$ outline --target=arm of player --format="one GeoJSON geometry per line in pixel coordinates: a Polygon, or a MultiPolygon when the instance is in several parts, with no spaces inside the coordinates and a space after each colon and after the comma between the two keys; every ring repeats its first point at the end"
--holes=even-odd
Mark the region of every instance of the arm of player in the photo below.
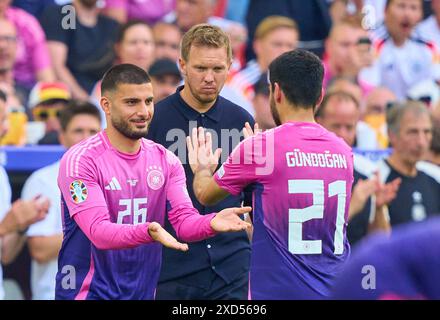
{"type": "Polygon", "coordinates": [[[187,137],[188,158],[192,170],[194,174],[193,185],[193,189],[196,197],[201,204],[205,205],[213,205],[227,197],[230,193],[219,187],[213,177],[213,174],[218,164],[221,153],[221,149],[217,149],[214,153],[212,150],[212,138],[209,132],[205,135],[204,128],[193,128],[191,137],[187,137]]]}
{"type": "Polygon", "coordinates": [[[167,191],[167,197],[168,217],[179,238],[189,242],[199,241],[213,236],[218,232],[231,232],[244,230],[251,226],[240,218],[240,215],[250,211],[251,207],[239,208],[228,208],[218,213],[214,213],[206,215],[200,215],[193,206],[186,187],[186,177],[182,166],[178,158],[169,151],[167,155],[170,168],[170,176],[167,191]]]}
{"type": "Polygon", "coordinates": [[[121,249],[132,248],[155,241],[159,242],[166,246],[179,250],[187,250],[187,246],[178,242],[161,227],[156,223],[145,223],[134,225],[115,223],[111,220],[109,213],[108,205],[105,199],[103,191],[96,179],[98,175],[95,169],[95,165],[92,159],[85,157],[80,161],[71,157],[68,151],[62,158],[59,171],[58,182],[62,197],[62,207],[66,207],[71,217],[77,224],[94,246],[102,250],[121,249]]]}

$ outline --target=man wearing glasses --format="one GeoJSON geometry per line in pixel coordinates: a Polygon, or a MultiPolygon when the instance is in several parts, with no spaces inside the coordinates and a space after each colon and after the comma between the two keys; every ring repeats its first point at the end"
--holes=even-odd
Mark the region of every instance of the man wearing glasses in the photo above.
{"type": "Polygon", "coordinates": [[[28,106],[31,111],[34,121],[38,121],[44,123],[44,129],[45,127],[44,135],[38,142],[38,144],[60,144],[58,137],[61,128],[59,118],[60,112],[65,108],[70,97],[69,91],[66,85],[62,83],[50,83],[40,82],[32,90],[29,97],[29,102],[28,106]]]}

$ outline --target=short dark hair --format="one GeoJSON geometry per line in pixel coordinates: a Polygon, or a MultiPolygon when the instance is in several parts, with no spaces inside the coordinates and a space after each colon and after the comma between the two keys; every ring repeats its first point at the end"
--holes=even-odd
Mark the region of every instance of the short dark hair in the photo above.
{"type": "Polygon", "coordinates": [[[7,100],[7,96],[6,93],[1,90],[0,91],[0,100],[4,102],[8,101],[7,100]]]}
{"type": "Polygon", "coordinates": [[[127,30],[134,26],[138,25],[142,25],[148,28],[152,34],[152,30],[149,24],[142,20],[140,20],[134,19],[136,20],[131,20],[127,22],[120,26],[118,30],[116,39],[116,43],[118,43],[122,42],[125,37],[127,30]]]}
{"type": "Polygon", "coordinates": [[[337,90],[339,91],[332,91],[327,93],[324,97],[321,104],[320,105],[317,109],[315,114],[315,118],[323,118],[325,115],[325,110],[327,106],[332,99],[337,99],[341,101],[349,101],[353,103],[359,111],[360,107],[359,103],[357,100],[351,93],[343,91],[337,90]]]}
{"type": "Polygon", "coordinates": [[[114,66],[107,71],[104,76],[101,83],[101,91],[103,95],[106,92],[116,90],[118,84],[141,84],[150,83],[151,80],[147,72],[141,68],[132,64],[121,64],[114,66]]]}
{"type": "Polygon", "coordinates": [[[71,121],[75,116],[84,114],[89,115],[95,117],[101,124],[101,116],[100,112],[96,106],[90,102],[86,102],[74,100],[70,100],[67,104],[67,106],[61,110],[60,115],[60,123],[62,131],[66,131],[68,126],[71,121]]]}
{"type": "Polygon", "coordinates": [[[269,67],[269,76],[272,89],[274,91],[274,84],[278,83],[282,91],[289,102],[295,106],[305,108],[314,108],[319,101],[321,95],[324,72],[323,64],[316,55],[308,51],[301,49],[297,49],[285,53],[281,55],[272,62],[269,67]]]}

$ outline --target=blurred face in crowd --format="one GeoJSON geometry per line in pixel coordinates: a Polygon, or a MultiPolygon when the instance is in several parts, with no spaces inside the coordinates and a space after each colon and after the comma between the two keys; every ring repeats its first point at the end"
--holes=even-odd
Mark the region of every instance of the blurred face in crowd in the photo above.
{"type": "Polygon", "coordinates": [[[13,0],[0,0],[0,15],[3,15],[6,10],[10,5],[12,1],[13,0]]]}
{"type": "Polygon", "coordinates": [[[100,131],[100,122],[98,118],[92,115],[88,114],[78,114],[73,117],[68,124],[65,131],[63,129],[60,133],[60,141],[67,149],[74,145],[89,137],[94,135],[100,131]]]}
{"type": "Polygon", "coordinates": [[[342,139],[350,146],[354,145],[356,134],[356,126],[360,116],[360,113],[355,103],[349,99],[342,99],[333,95],[327,103],[324,113],[317,120],[320,124],[328,130],[333,132],[342,139]]]}
{"type": "Polygon", "coordinates": [[[431,0],[431,4],[433,12],[436,15],[434,16],[440,17],[440,0],[431,0]]]}
{"type": "Polygon", "coordinates": [[[202,23],[206,23],[208,19],[212,14],[213,10],[213,0],[176,0],[176,10],[175,8],[177,24],[182,31],[186,31],[190,29],[194,25],[202,23]]]}
{"type": "Polygon", "coordinates": [[[407,111],[401,119],[399,129],[397,133],[389,130],[389,139],[396,155],[399,156],[400,160],[410,166],[414,166],[416,162],[422,159],[428,151],[432,140],[432,125],[430,117],[427,113],[417,114],[411,111],[407,111]]]}
{"type": "Polygon", "coordinates": [[[146,136],[150,124],[154,114],[153,89],[151,83],[137,84],[128,84],[122,83],[117,85],[117,90],[106,92],[101,99],[101,105],[105,113],[108,126],[111,126],[122,135],[131,140],[137,140],[146,136]]]}
{"type": "Polygon", "coordinates": [[[397,99],[393,92],[386,88],[380,87],[373,90],[368,96],[366,100],[366,104],[365,115],[376,115],[380,114],[384,115],[387,110],[387,104],[390,103],[395,102],[397,99]]]}
{"type": "Polygon", "coordinates": [[[254,40],[254,48],[257,58],[259,64],[261,68],[265,71],[273,60],[282,54],[289,51],[296,49],[298,44],[299,36],[298,32],[296,30],[289,28],[282,27],[273,30],[262,38],[254,40]]]}
{"type": "Polygon", "coordinates": [[[115,45],[116,53],[120,60],[120,63],[126,63],[133,64],[147,71],[154,60],[155,56],[155,49],[152,31],[149,27],[143,24],[136,24],[127,29],[124,34],[122,41],[115,45]]]}
{"type": "Polygon", "coordinates": [[[422,4],[422,0],[392,0],[388,7],[386,8],[385,13],[385,23],[388,31],[395,41],[399,42],[403,42],[405,39],[409,38],[413,30],[417,23],[421,20],[423,15],[422,4]]]}
{"type": "Polygon", "coordinates": [[[350,66],[358,52],[358,43],[359,39],[368,37],[368,32],[360,28],[356,28],[347,24],[340,24],[333,27],[329,37],[326,41],[325,46],[331,71],[336,76],[344,72],[345,69],[350,66]]]}
{"type": "Polygon", "coordinates": [[[356,84],[346,79],[336,79],[338,80],[334,81],[328,89],[328,91],[341,91],[346,92],[350,94],[360,103],[362,102],[362,89],[356,84]]]}
{"type": "Polygon", "coordinates": [[[203,107],[212,103],[216,100],[226,80],[231,63],[228,58],[226,47],[215,48],[215,47],[200,46],[200,47],[192,45],[189,52],[188,62],[181,58],[179,60],[181,72],[185,77],[185,87],[188,87],[192,97],[202,107],[203,107]]]}
{"type": "Polygon", "coordinates": [[[77,0],[80,4],[87,8],[92,9],[90,8],[95,8],[98,0],[77,0]]]}
{"type": "Polygon", "coordinates": [[[6,101],[0,99],[0,139],[6,134],[7,130],[7,110],[6,101]]]}
{"type": "Polygon", "coordinates": [[[12,70],[15,62],[16,56],[17,45],[16,32],[14,26],[6,20],[0,20],[0,73],[4,73],[12,70]]]}
{"type": "Polygon", "coordinates": [[[36,106],[32,109],[32,113],[35,121],[40,121],[45,123],[45,128],[46,132],[57,131],[58,133],[61,129],[59,118],[61,110],[65,108],[67,102],[63,101],[53,101],[53,102],[41,104],[36,106]]]}
{"type": "Polygon", "coordinates": [[[154,102],[158,102],[172,94],[175,93],[176,89],[180,82],[180,78],[175,75],[167,74],[169,75],[164,75],[151,77],[152,83],[153,84],[154,102]]]}
{"type": "Polygon", "coordinates": [[[163,23],[158,23],[153,27],[153,32],[155,43],[155,53],[156,59],[161,59],[165,58],[169,59],[173,61],[178,61],[180,54],[180,42],[182,36],[180,30],[176,26],[163,23]]]}

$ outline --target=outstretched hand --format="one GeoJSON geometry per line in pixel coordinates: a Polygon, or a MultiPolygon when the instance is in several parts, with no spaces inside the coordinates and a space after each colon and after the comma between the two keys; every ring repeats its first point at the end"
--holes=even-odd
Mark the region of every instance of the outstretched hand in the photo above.
{"type": "Polygon", "coordinates": [[[159,242],[166,247],[177,250],[184,251],[188,251],[188,245],[183,243],[178,242],[175,238],[162,227],[159,223],[155,222],[151,222],[148,227],[148,231],[151,237],[157,242],[159,242]]]}
{"type": "Polygon", "coordinates": [[[212,136],[208,131],[205,135],[205,130],[201,127],[197,128],[193,128],[191,135],[187,137],[188,158],[189,160],[190,166],[193,172],[194,173],[198,171],[206,169],[210,170],[211,174],[214,172],[218,164],[222,149],[218,148],[213,153],[212,146],[212,136]]]}
{"type": "Polygon", "coordinates": [[[250,207],[244,207],[240,208],[228,208],[223,210],[216,214],[216,215],[211,221],[211,226],[214,231],[219,232],[234,232],[244,230],[248,228],[251,228],[251,224],[241,219],[240,216],[251,211],[253,209],[250,207]]]}

